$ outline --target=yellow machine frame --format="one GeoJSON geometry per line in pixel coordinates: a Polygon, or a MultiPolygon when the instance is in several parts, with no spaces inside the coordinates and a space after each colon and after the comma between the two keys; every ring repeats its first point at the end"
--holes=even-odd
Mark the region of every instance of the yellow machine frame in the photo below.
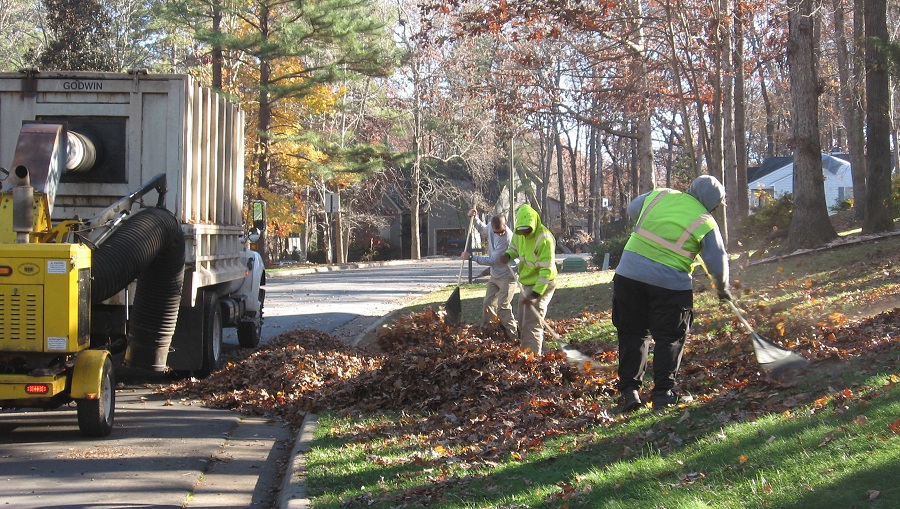
{"type": "Polygon", "coordinates": [[[51,398],[68,390],[74,399],[98,392],[100,371],[108,354],[105,350],[79,353],[87,349],[90,343],[90,274],[91,250],[82,244],[33,244],[0,244],[0,323],[0,351],[6,354],[41,355],[48,357],[73,357],[64,363],[75,370],[70,389],[66,384],[67,374],[63,371],[42,370],[25,375],[5,375],[0,378],[0,400],[19,400],[51,398]],[[26,384],[48,384],[48,393],[30,394],[25,391],[26,384]]]}

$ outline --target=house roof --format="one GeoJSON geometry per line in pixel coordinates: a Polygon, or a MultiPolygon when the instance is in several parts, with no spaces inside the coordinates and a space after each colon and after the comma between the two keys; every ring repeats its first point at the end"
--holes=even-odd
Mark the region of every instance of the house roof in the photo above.
{"type": "Polygon", "coordinates": [[[762,164],[760,166],[748,169],[747,181],[752,182],[768,174],[793,162],[793,156],[783,156],[781,157],[771,157],[764,159],[762,164]]]}
{"type": "MultiPolygon", "coordinates": [[[[753,182],[773,172],[793,164],[793,156],[777,156],[764,159],[762,165],[748,168],[747,182],[753,182]]],[[[843,153],[830,153],[822,155],[823,170],[835,174],[843,168],[843,165],[850,162],[850,155],[843,153]]]]}
{"type": "MultiPolygon", "coordinates": [[[[759,186],[772,187],[787,179],[792,179],[794,170],[793,157],[780,157],[778,158],[770,158],[765,161],[763,166],[766,166],[766,161],[772,160],[764,173],[760,171],[756,177],[751,179],[748,171],[748,186],[754,188],[759,186]],[[781,166],[776,166],[777,163],[781,163],[781,166]]],[[[825,177],[832,177],[849,172],[850,166],[845,154],[822,154],[822,167],[825,177]]]]}

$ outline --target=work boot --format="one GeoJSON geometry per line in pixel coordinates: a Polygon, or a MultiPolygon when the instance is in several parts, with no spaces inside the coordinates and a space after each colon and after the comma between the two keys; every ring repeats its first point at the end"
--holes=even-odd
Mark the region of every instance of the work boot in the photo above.
{"type": "Polygon", "coordinates": [[[640,398],[639,391],[635,389],[631,390],[624,390],[622,397],[622,401],[620,409],[620,413],[630,413],[640,408],[643,404],[640,398]]]}
{"type": "Polygon", "coordinates": [[[678,395],[672,389],[660,392],[654,391],[651,397],[653,410],[659,410],[674,406],[677,404],[686,404],[692,402],[693,398],[690,394],[678,395]]]}

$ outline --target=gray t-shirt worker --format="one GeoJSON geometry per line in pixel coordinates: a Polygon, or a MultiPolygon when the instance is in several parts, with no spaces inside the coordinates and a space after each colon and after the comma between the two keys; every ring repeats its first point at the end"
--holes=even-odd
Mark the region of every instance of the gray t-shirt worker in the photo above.
{"type": "Polygon", "coordinates": [[[507,251],[512,233],[507,224],[504,216],[494,216],[489,223],[485,223],[478,217],[476,209],[470,209],[468,216],[473,217],[485,243],[487,255],[475,255],[464,251],[461,255],[461,259],[470,259],[478,264],[490,267],[490,275],[483,303],[482,324],[486,325],[496,317],[506,332],[510,339],[515,340],[518,336],[518,326],[510,303],[516,291],[516,281],[510,265],[500,260],[501,256],[507,251]]]}
{"type": "Polygon", "coordinates": [[[626,213],[636,223],[614,275],[612,320],[618,332],[619,362],[618,390],[622,396],[622,412],[633,411],[642,405],[639,393],[647,365],[650,337],[654,340],[652,404],[655,409],[671,406],[680,401],[675,386],[686,339],[693,317],[692,267],[698,253],[715,282],[719,298],[731,300],[727,255],[721,234],[711,212],[725,202],[725,188],[712,176],[704,175],[694,180],[686,193],[664,188],[657,189],[636,198],[628,205],[626,213]]]}

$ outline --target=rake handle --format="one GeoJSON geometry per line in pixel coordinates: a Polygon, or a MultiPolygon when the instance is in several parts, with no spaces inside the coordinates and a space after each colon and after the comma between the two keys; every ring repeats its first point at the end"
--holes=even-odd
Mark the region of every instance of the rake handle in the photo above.
{"type": "Polygon", "coordinates": [[[734,303],[733,301],[727,299],[727,301],[738,319],[743,325],[747,330],[750,334],[755,334],[755,331],[734,303]]]}
{"type": "MultiPolygon", "coordinates": [[[[473,214],[470,218],[465,240],[463,252],[465,252],[468,250],[469,240],[470,240],[475,218],[473,214]]],[[[461,282],[461,278],[465,265],[466,260],[462,260],[461,266],[459,272],[457,282],[457,288],[461,282]]]]}

